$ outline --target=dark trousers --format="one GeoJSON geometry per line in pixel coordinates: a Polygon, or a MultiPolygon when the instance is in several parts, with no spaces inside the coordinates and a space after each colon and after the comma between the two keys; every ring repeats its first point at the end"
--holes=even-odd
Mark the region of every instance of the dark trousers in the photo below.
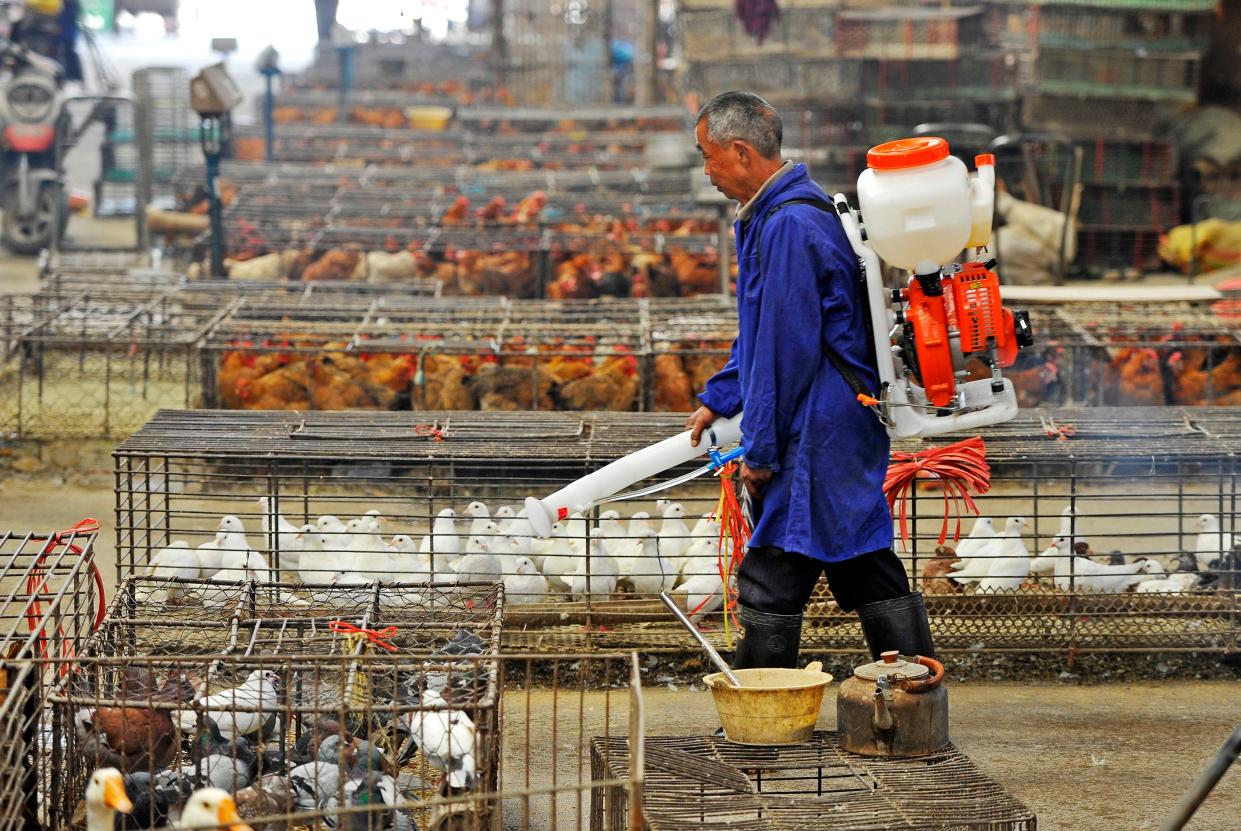
{"type": "Polygon", "coordinates": [[[844,561],[828,563],[774,547],[757,547],[747,550],[738,572],[739,604],[748,609],[780,615],[800,615],[810,598],[820,575],[825,574],[833,596],[842,610],[851,611],[864,604],[910,595],[911,590],[903,564],[890,548],[870,552],[844,561]]]}

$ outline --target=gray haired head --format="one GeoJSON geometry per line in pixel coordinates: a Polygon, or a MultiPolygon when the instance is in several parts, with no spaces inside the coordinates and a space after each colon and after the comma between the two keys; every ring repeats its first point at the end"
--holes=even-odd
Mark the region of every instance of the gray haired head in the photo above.
{"type": "Polygon", "coordinates": [[[726,145],[735,140],[747,141],[762,157],[773,159],[779,156],[783,135],[781,119],[774,107],[757,95],[742,91],[729,91],[717,95],[700,110],[695,123],[706,121],[706,132],[708,140],[719,145],[726,145]]]}

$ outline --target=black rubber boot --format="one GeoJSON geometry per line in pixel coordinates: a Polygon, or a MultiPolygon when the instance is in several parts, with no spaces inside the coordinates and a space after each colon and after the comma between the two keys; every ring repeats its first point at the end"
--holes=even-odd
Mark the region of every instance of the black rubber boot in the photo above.
{"type": "Polygon", "coordinates": [[[734,669],[759,668],[795,668],[798,662],[803,615],[782,615],[762,612],[738,606],[738,617],[744,628],[744,636],[738,644],[734,660],[734,669]]]}
{"type": "Polygon", "coordinates": [[[903,656],[922,656],[930,658],[936,657],[922,593],[912,593],[901,597],[862,605],[857,608],[864,636],[873,658],[877,661],[883,651],[897,650],[903,656]]]}

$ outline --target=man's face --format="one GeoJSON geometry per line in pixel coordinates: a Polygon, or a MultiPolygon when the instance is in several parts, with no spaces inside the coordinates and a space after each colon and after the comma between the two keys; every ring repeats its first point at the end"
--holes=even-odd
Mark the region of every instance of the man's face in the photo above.
{"type": "Polygon", "coordinates": [[[707,137],[707,129],[706,118],[696,124],[695,132],[697,147],[704,161],[704,173],[718,190],[727,197],[742,202],[746,197],[745,183],[748,171],[748,163],[751,151],[744,142],[734,141],[727,145],[720,145],[713,142],[707,137]]]}

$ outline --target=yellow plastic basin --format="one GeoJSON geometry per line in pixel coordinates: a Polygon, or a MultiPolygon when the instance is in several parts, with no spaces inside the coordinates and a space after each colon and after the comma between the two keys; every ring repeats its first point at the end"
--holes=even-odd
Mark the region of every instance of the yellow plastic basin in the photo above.
{"type": "Polygon", "coordinates": [[[441,131],[445,129],[452,118],[453,112],[450,107],[426,105],[407,108],[406,114],[411,128],[430,131],[441,131]]]}
{"type": "Polygon", "coordinates": [[[833,680],[833,676],[821,671],[821,665],[815,661],[805,669],[779,669],[769,668],[733,670],[743,686],[734,688],[720,672],[705,676],[703,681],[710,688],[727,740],[740,744],[766,746],[798,744],[808,740],[816,724],[827,685],[833,680]]]}

